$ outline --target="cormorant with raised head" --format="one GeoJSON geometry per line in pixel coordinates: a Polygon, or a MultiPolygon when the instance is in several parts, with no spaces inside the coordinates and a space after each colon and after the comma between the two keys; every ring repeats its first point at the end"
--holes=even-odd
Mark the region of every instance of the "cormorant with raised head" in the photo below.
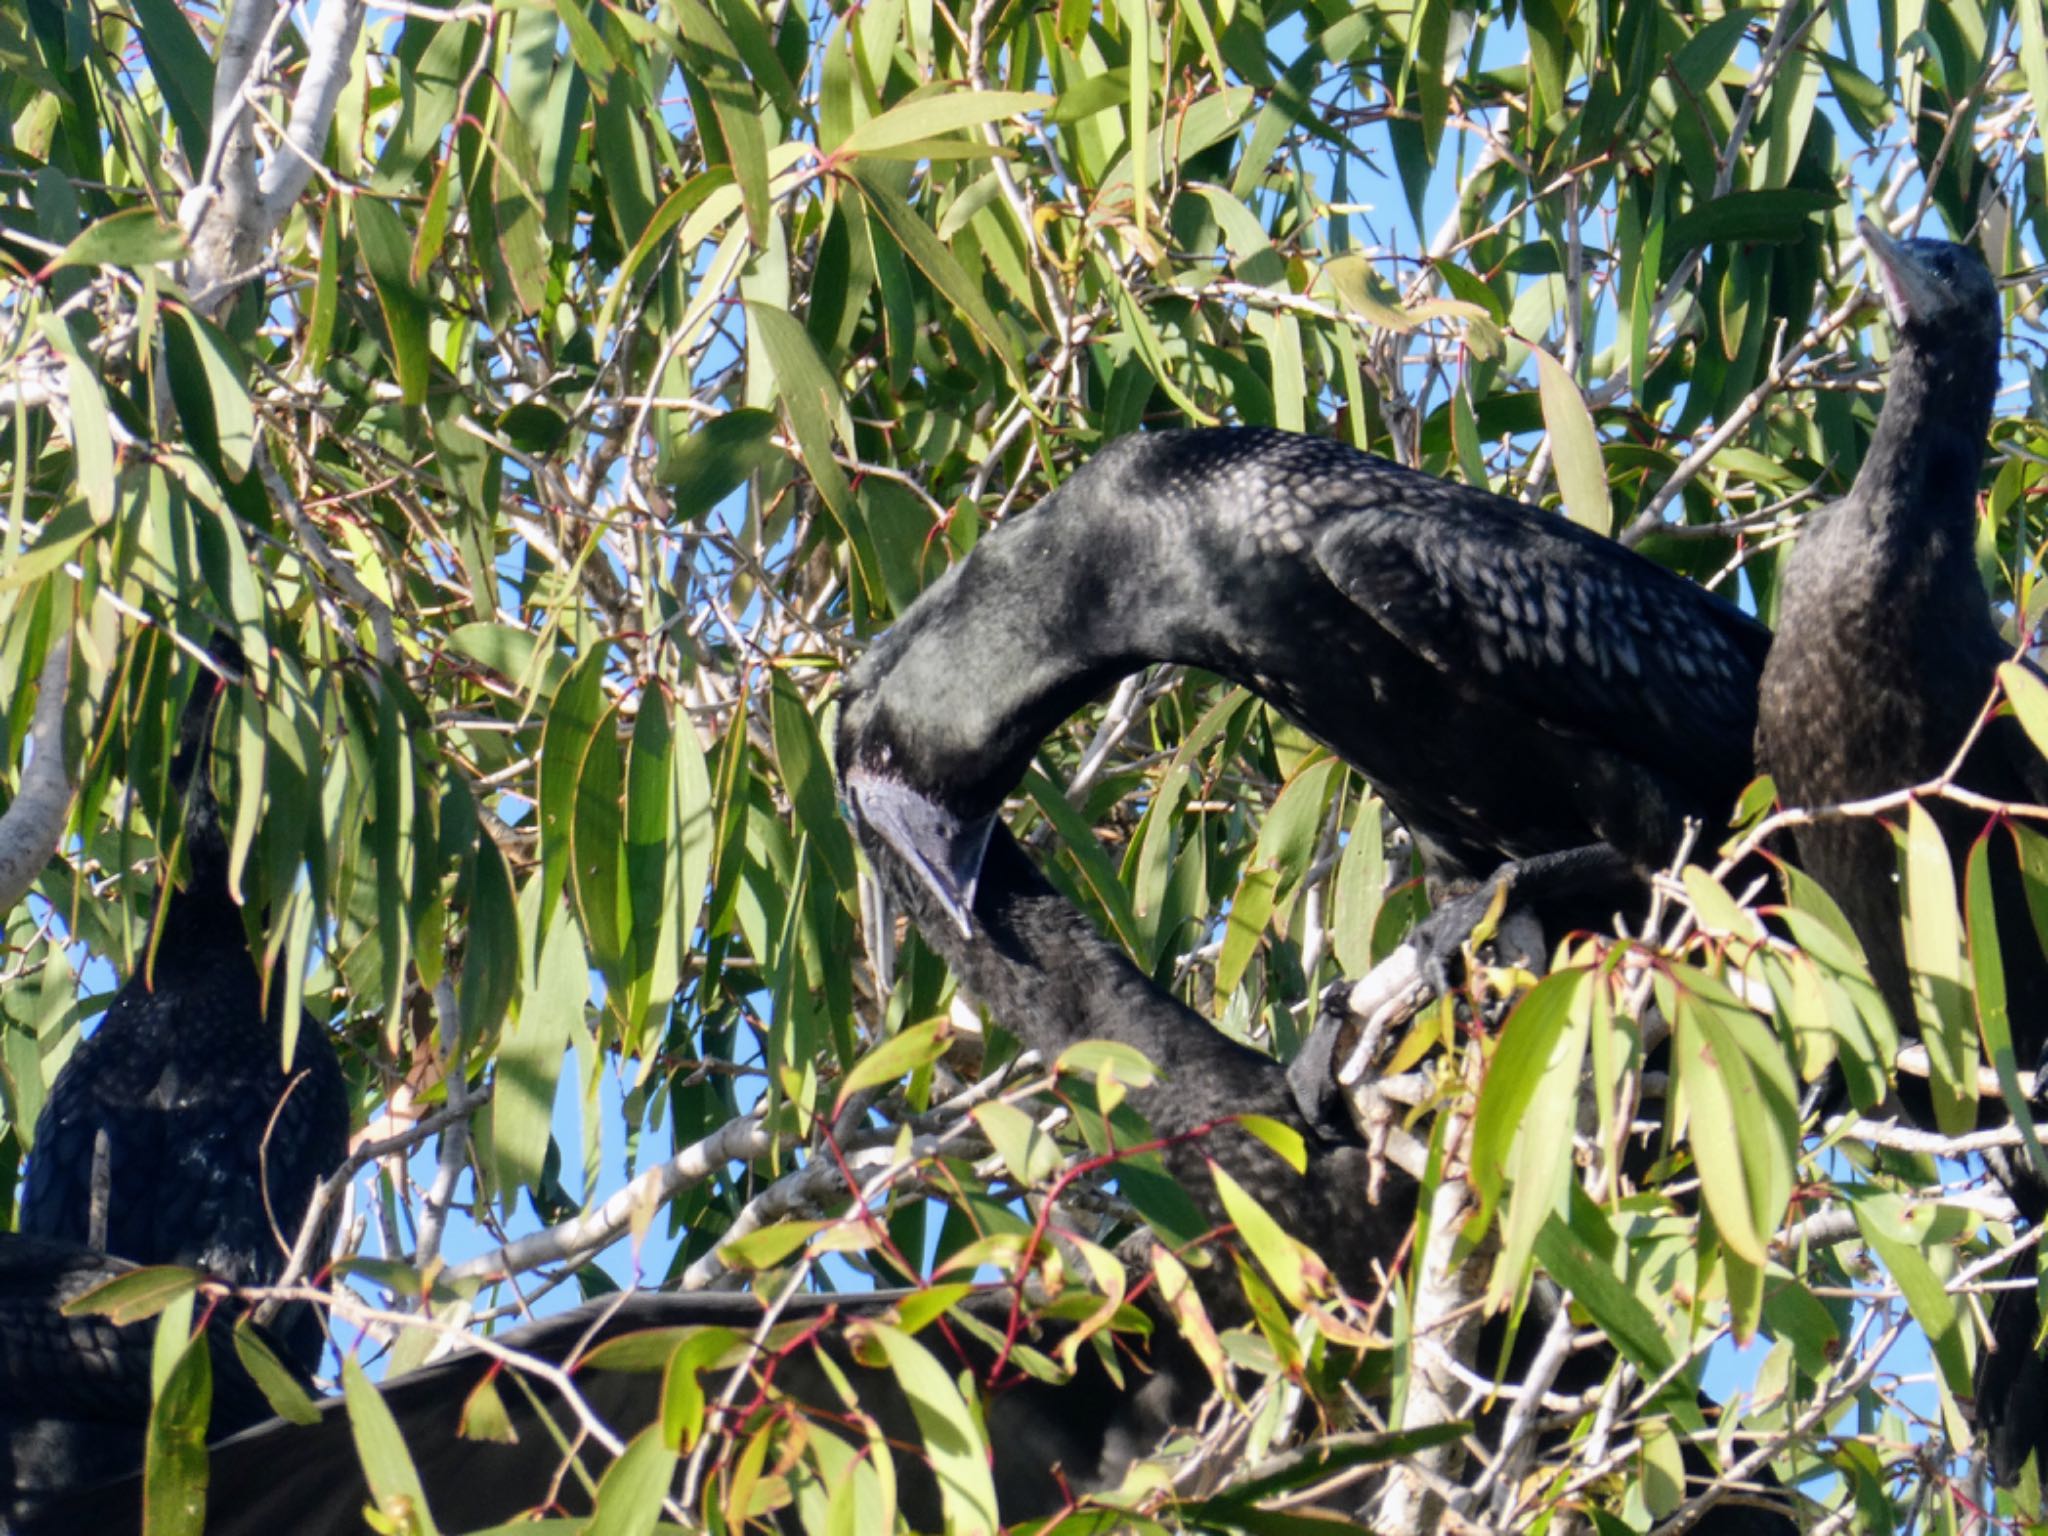
{"type": "MultiPolygon", "coordinates": [[[[1804,526],[1780,579],[1776,640],[1761,679],[1757,755],[1786,805],[1819,807],[1876,796],[1930,781],[1947,768],[1991,698],[1998,666],[2015,654],[1995,624],[1974,553],[1978,490],[1997,378],[2001,323],[1997,289],[1981,257],[1966,247],[1939,240],[1894,240],[1866,217],[1858,226],[1898,335],[1883,410],[1849,494],[1816,513],[1804,526]]],[[[1830,891],[1854,927],[1880,990],[1903,1032],[1917,1030],[1901,931],[1896,849],[1890,831],[1874,817],[1830,818],[1797,828],[1792,838],[1800,865],[1830,891]]],[[[2017,885],[1999,906],[2013,922],[2004,948],[2016,1052],[2029,1067],[2048,1036],[2048,977],[2017,885]]],[[[1957,781],[1998,799],[2039,802],[2048,790],[2048,769],[2012,718],[1989,721],[1957,781]]],[[[1982,830],[1985,816],[1934,800],[1927,803],[1959,857],[1982,830]]]]}
{"type": "MultiPolygon", "coordinates": [[[[1850,493],[1811,517],[1782,573],[1775,644],[1763,673],[1757,756],[1787,806],[1823,807],[1873,797],[1931,781],[1949,768],[1993,694],[1997,669],[2015,650],[1999,632],[1975,558],[1978,489],[1997,382],[2002,317],[1995,282],[1977,252],[1943,240],[1893,238],[1867,217],[1858,227],[1897,336],[1885,403],[1850,493]]],[[[1897,852],[1890,829],[1874,817],[1809,822],[1792,833],[1798,862],[1840,903],[1869,961],[1872,975],[1902,1034],[1918,1033],[1902,932],[1897,852]]],[[[2048,1447],[2032,1291],[2002,1293],[1994,1332],[1999,1346],[1980,1360],[1976,1408],[2001,1482],[2011,1482],[2028,1453],[2048,1447]]],[[[1995,830],[1989,851],[2012,1038],[2019,1066],[2034,1066],[2048,1037],[2048,973],[2009,839],[1995,830]]],[[[1956,776],[1960,785],[2000,801],[2048,803],[2048,768],[2015,719],[1988,720],[1956,776]]],[[[1931,797],[1925,805],[1943,832],[1958,871],[1987,824],[1984,813],[1931,797]]],[[[2048,1212],[2038,1179],[2013,1169],[2005,1182],[2033,1220],[2048,1212]]]]}
{"type": "MultiPolygon", "coordinates": [[[[1150,662],[1187,662],[1252,689],[1361,770],[1415,838],[1435,900],[1512,868],[1515,900],[1543,915],[1545,931],[1608,920],[1675,851],[1688,816],[1722,827],[1752,772],[1756,684],[1770,635],[1727,601],[1562,517],[1316,438],[1260,428],[1143,433],[1109,443],[1040,505],[993,530],[873,646],[851,675],[841,768],[853,810],[915,870],[954,927],[967,931],[989,826],[1045,734],[1108,683],[1150,662]],[[900,681],[885,693],[867,685],[886,671],[900,681]]],[[[1438,917],[1426,938],[1433,963],[1452,958],[1484,906],[1483,894],[1438,917]]]]}
{"type": "MultiPolygon", "coordinates": [[[[169,784],[183,803],[182,836],[187,881],[169,891],[142,962],[59,1073],[38,1119],[20,1205],[22,1232],[90,1247],[139,1264],[188,1264],[234,1284],[264,1284],[279,1276],[317,1184],[345,1159],[349,1112],[345,1084],[325,1031],[311,1018],[302,1019],[290,1072],[281,1063],[280,986],[266,1016],[261,982],[229,884],[229,851],[211,781],[211,731],[225,687],[244,672],[240,651],[221,633],[180,720],[169,784]]],[[[67,1486],[134,1465],[142,1438],[139,1420],[132,1434],[39,1435],[34,1463],[15,1467],[18,1488],[67,1486]]],[[[317,1366],[325,1335],[318,1311],[302,1304],[280,1314],[277,1331],[291,1360],[309,1376],[317,1366]]]]}

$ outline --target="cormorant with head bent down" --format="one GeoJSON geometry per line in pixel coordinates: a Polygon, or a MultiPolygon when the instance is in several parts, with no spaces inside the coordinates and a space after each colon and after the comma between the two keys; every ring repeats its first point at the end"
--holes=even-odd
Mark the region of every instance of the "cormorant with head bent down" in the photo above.
{"type": "MultiPolygon", "coordinates": [[[[1723,827],[1752,771],[1756,684],[1770,635],[1727,601],[1556,514],[1409,470],[1329,441],[1256,428],[1138,434],[1109,444],[1040,505],[993,530],[880,639],[849,677],[840,769],[852,809],[916,871],[954,926],[967,931],[988,828],[1045,734],[1108,683],[1150,662],[1187,662],[1252,689],[1361,770],[1416,839],[1434,899],[1504,873],[1547,930],[1607,920],[1675,853],[1687,817],[1723,827]],[[870,686],[884,672],[899,680],[886,694],[870,686]]],[[[1430,959],[1453,957],[1485,904],[1483,893],[1430,925],[1430,959]]]]}
{"type": "MultiPolygon", "coordinates": [[[[976,862],[965,882],[953,882],[927,858],[932,842],[906,853],[901,823],[885,829],[869,818],[878,798],[884,816],[908,814],[924,832],[947,815],[944,800],[911,794],[902,786],[938,784],[945,775],[929,737],[895,734],[901,720],[929,718],[920,698],[939,653],[920,648],[933,633],[974,634],[978,626],[964,605],[928,629],[917,626],[919,608],[905,622],[913,632],[907,645],[879,644],[847,680],[836,757],[863,846],[883,886],[992,1018],[1048,1060],[1079,1040],[1105,1039],[1135,1047],[1162,1069],[1162,1079],[1130,1095],[1164,1145],[1161,1160],[1211,1223],[1229,1222],[1208,1165],[1218,1163],[1284,1229],[1316,1250],[1349,1292],[1370,1298],[1399,1260],[1412,1223],[1415,1189],[1408,1175],[1389,1169],[1380,1201],[1370,1202],[1371,1156],[1348,1120],[1317,1115],[1278,1061],[1231,1039],[1153,982],[1044,879],[993,812],[973,835],[976,862]],[[1235,1120],[1254,1115],[1276,1122],[1300,1138],[1304,1166],[1299,1173],[1235,1120]],[[877,782],[875,764],[894,777],[877,782]]],[[[1720,1536],[1783,1536],[1794,1527],[1778,1507],[1715,1505],[1696,1528],[1720,1536]]],[[[1197,1277],[1207,1300],[1227,1317],[1242,1313],[1224,1276],[1197,1277]]],[[[999,590],[976,586],[974,600],[993,604],[992,623],[1001,627],[1018,607],[999,590]]],[[[1596,1354],[1577,1360],[1567,1374],[1596,1382],[1608,1363],[1596,1354]]],[[[990,729],[1022,761],[1034,746],[996,722],[990,729]]],[[[1274,446],[1307,441],[1270,434],[1245,434],[1274,446]]],[[[986,674],[991,657],[963,658],[970,672],[986,674]]],[[[1525,1326],[1517,1346],[1532,1347],[1543,1329],[1525,1326]]],[[[956,594],[939,601],[966,604],[958,584],[933,590],[956,594]]],[[[1048,580],[1026,583],[1038,597],[1058,588],[1048,580]]],[[[1538,1294],[1556,1304],[1546,1283],[1538,1294]]]]}

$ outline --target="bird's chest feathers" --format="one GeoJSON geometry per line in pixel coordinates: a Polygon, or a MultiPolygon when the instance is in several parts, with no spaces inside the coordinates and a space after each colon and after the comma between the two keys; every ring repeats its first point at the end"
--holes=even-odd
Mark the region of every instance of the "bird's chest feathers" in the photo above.
{"type": "Polygon", "coordinates": [[[1788,597],[1762,691],[1765,734],[1776,743],[1770,754],[1781,792],[1792,802],[1837,800],[1887,792],[1935,776],[1946,766],[1985,699],[1961,696],[1955,679],[1973,670],[1965,662],[1988,623],[1981,586],[1973,578],[1960,585],[1969,606],[1956,609],[1953,562],[1968,555],[1938,537],[1903,555],[1891,550],[1853,521],[1825,528],[1794,557],[1802,568],[1787,573],[1788,597]]]}

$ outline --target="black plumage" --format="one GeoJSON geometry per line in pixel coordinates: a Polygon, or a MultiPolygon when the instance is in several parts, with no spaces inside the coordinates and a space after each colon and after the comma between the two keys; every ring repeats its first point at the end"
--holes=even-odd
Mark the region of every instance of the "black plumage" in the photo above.
{"type": "MultiPolygon", "coordinates": [[[[1305,1120],[1283,1065],[1224,1034],[1154,983],[1043,878],[1004,826],[991,827],[976,892],[972,936],[963,935],[930,890],[884,840],[863,825],[863,841],[881,879],[965,987],[1000,1023],[1049,1061],[1081,1040],[1111,1040],[1140,1050],[1163,1074],[1162,1080],[1129,1095],[1156,1135],[1168,1142],[1161,1155],[1166,1167],[1214,1224],[1226,1221],[1207,1163],[1213,1159],[1295,1236],[1317,1250],[1346,1287],[1364,1298],[1376,1294],[1382,1267],[1392,1264],[1413,1219],[1413,1184],[1395,1172],[1379,1204],[1366,1202],[1370,1158],[1350,1127],[1305,1120]],[[1249,1114],[1277,1121],[1302,1135],[1307,1167],[1299,1174],[1260,1140],[1229,1123],[1249,1114]]],[[[1235,1279],[1220,1273],[1203,1289],[1212,1299],[1235,1290],[1235,1279]]],[[[851,744],[841,735],[842,759],[851,744]]]]}
{"type": "MultiPolygon", "coordinates": [[[[1156,1322],[1149,1337],[1122,1333],[1120,1371],[1113,1376],[1093,1347],[1081,1348],[1074,1381],[1060,1386],[1021,1375],[1012,1363],[985,1403],[993,1485],[1004,1524],[1056,1513],[1067,1496],[1117,1487],[1125,1470],[1173,1425],[1187,1422],[1207,1391],[1207,1373],[1172,1328],[1156,1322]]],[[[497,1365],[495,1356],[470,1351],[396,1378],[379,1389],[405,1440],[436,1524],[443,1530],[481,1530],[555,1499],[567,1511],[588,1511],[583,1485],[564,1465],[542,1413],[573,1435],[577,1417],[545,1379],[497,1365]],[[517,1443],[465,1437],[456,1430],[479,1383],[499,1372],[497,1388],[517,1443]]],[[[359,1461],[351,1421],[339,1400],[328,1401],[314,1425],[271,1422],[210,1448],[207,1536],[355,1536],[366,1529],[360,1510],[373,1499],[359,1461]]],[[[938,1485],[920,1449],[927,1437],[892,1371],[856,1357],[847,1322],[887,1315],[906,1293],[797,1297],[780,1314],[772,1381],[777,1394],[806,1408],[816,1435],[845,1424],[840,1436],[856,1452],[866,1444],[835,1384],[843,1378],[890,1446],[902,1512],[914,1530],[940,1530],[944,1520],[938,1485]]],[[[495,1337],[502,1348],[575,1369],[576,1389],[590,1408],[625,1439],[655,1422],[663,1400],[663,1374],[582,1366],[592,1348],[644,1330],[722,1327],[750,1337],[763,1321],[763,1306],[747,1295],[613,1295],[495,1337]]],[[[49,1502],[19,1521],[15,1536],[119,1535],[140,1530],[141,1479],[129,1478],[49,1502]]],[[[1012,1297],[990,1290],[961,1303],[984,1333],[952,1325],[926,1329],[919,1340],[949,1370],[987,1379],[997,1362],[987,1337],[1004,1337],[1012,1297]]],[[[1023,1336],[1034,1349],[1052,1350],[1071,1324],[1047,1323],[1023,1336]]],[[[0,1367],[7,1364],[5,1292],[0,1289],[0,1367]]],[[[606,1459],[593,1441],[578,1450],[593,1473],[606,1459]]],[[[724,1385],[714,1374],[703,1381],[708,1398],[719,1400],[724,1385]]]]}
{"type": "MultiPolygon", "coordinates": [[[[991,532],[873,647],[850,676],[843,778],[853,808],[920,873],[957,927],[967,924],[986,829],[1045,734],[1109,682],[1150,662],[1187,662],[1251,688],[1360,769],[1414,836],[1435,896],[1469,888],[1517,860],[1516,897],[1554,920],[1603,921],[1673,854],[1687,816],[1721,827],[1751,774],[1756,684],[1769,633],[1725,600],[1552,513],[1406,469],[1332,442],[1269,430],[1223,429],[1148,433],[1111,442],[1042,504],[991,532]],[[885,673],[900,681],[885,692],[870,684],[885,673]]],[[[1452,954],[1477,911],[1469,902],[1461,925],[1435,937],[1452,954]]]]}
{"type": "MultiPolygon", "coordinates": [[[[1850,492],[1809,519],[1782,573],[1776,638],[1760,687],[1757,757],[1786,805],[1819,807],[1876,796],[1930,781],[1946,769],[1992,695],[1997,668],[2014,650],[1998,631],[1975,557],[1977,495],[1997,377],[2001,322],[1996,286],[1978,254],[1936,239],[1895,241],[1867,219],[1859,225],[1899,337],[1880,419],[1850,492]]],[[[1900,925],[1896,848],[1884,823],[1861,816],[1802,825],[1793,836],[1798,862],[1840,902],[1868,957],[1874,978],[1902,1032],[1917,1032],[1900,925]]],[[[2021,1064],[2030,1066],[2048,1035],[2048,973],[2028,924],[2024,899],[2007,859],[2000,907],[2015,1043],[2021,1064]]],[[[1957,782],[1998,799],[2040,802],[2048,791],[2048,770],[2013,719],[1990,721],[1963,766],[1957,782]]],[[[1985,824],[1984,814],[1931,800],[1958,864],[1985,824]]]]}
{"type": "MultiPolygon", "coordinates": [[[[1165,1145],[1161,1160],[1212,1224],[1228,1222],[1208,1165],[1221,1166],[1282,1227],[1315,1249],[1347,1291],[1370,1298],[1399,1263],[1413,1221],[1415,1186],[1398,1168],[1384,1168],[1380,1197],[1368,1200],[1372,1159],[1348,1119],[1319,1113],[1277,1061],[1223,1034],[1148,978],[1044,879],[1005,827],[989,819],[964,924],[930,874],[863,816],[863,796],[851,795],[855,828],[884,888],[992,1017],[1048,1060],[1080,1040],[1103,1039],[1135,1047],[1163,1071],[1161,1080],[1130,1095],[1165,1145]],[[1233,1123],[1241,1116],[1261,1116],[1298,1135],[1305,1156],[1300,1173],[1233,1123]]],[[[859,766],[881,760],[910,783],[932,784],[931,766],[895,736],[881,755],[868,734],[912,712],[929,675],[885,642],[849,680],[836,752],[842,778],[852,789],[859,766]]],[[[1731,1504],[1710,1509],[1696,1528],[1719,1536],[1786,1536],[1793,1524],[1775,1508],[1731,1504]]],[[[1213,1311],[1228,1321],[1243,1315],[1227,1272],[1195,1277],[1213,1311]]],[[[1610,1362],[1597,1350],[1576,1358],[1564,1372],[1565,1391],[1597,1383],[1610,1362]]],[[[1508,1375],[1525,1369],[1543,1326],[1524,1323],[1508,1375]]],[[[1490,1326],[1479,1357],[1499,1359],[1500,1335],[1490,1326]]],[[[1537,1285],[1538,1314],[1558,1301],[1547,1281],[1537,1285]]],[[[1704,1474],[1706,1462],[1688,1446],[1688,1468],[1704,1474]]]]}
{"type": "MultiPolygon", "coordinates": [[[[139,1264],[186,1264],[238,1285],[277,1279],[316,1187],[346,1156],[348,1104],[341,1072],[325,1033],[312,1019],[302,1019],[290,1073],[281,1064],[280,987],[266,1016],[259,977],[228,881],[228,849],[212,784],[210,736],[227,675],[239,675],[239,653],[222,637],[181,717],[170,785],[181,799],[185,884],[169,891],[143,962],[60,1072],[38,1119],[20,1204],[20,1227],[27,1234],[90,1247],[139,1264]]],[[[140,1446],[140,1420],[123,1452],[112,1435],[95,1435],[64,1454],[60,1436],[44,1435],[39,1482],[55,1487],[140,1446]]],[[[279,1315],[287,1355],[308,1374],[317,1366],[325,1333],[317,1310],[301,1304],[279,1315]]],[[[22,1433],[18,1410],[6,1429],[22,1433]]]]}
{"type": "MultiPolygon", "coordinates": [[[[1997,381],[2001,318],[1996,286],[1982,259],[1968,248],[1937,240],[1897,240],[1866,219],[1859,227],[1898,336],[1885,401],[1867,453],[1848,495],[1811,518],[1782,574],[1776,642],[1761,687],[1758,758],[1787,805],[1825,806],[1877,796],[1933,780],[1950,766],[1992,694],[1997,668],[2014,650],[1999,633],[1974,555],[1978,490],[1997,381]]],[[[1902,1034],[1919,1032],[1902,935],[1897,852],[1888,827],[1868,816],[1800,825],[1793,837],[1798,860],[1838,901],[1865,951],[1874,979],[1902,1034]]],[[[1998,1477],[2009,1483],[2028,1454],[2048,1448],[2043,1366],[2031,1345],[2038,1318],[2032,1292],[2005,1292],[1998,1304],[1993,1349],[1980,1362],[1975,1401],[1998,1477]]],[[[1995,831],[1988,846],[2011,1029],[2018,1065],[2033,1066],[2048,1040],[2048,974],[2009,839],[1995,831]]],[[[2048,769],[2015,720],[1989,720],[1960,767],[1958,784],[2001,801],[2048,803],[2048,769]]],[[[1959,872],[1986,824],[1985,814],[1936,799],[1927,802],[1959,872]]],[[[2048,1211],[2041,1183],[2023,1170],[2007,1170],[2007,1184],[2034,1220],[2048,1211]]],[[[1906,1093],[1908,1108],[1927,1114],[1925,1095],[1906,1093]]]]}
{"type": "MultiPolygon", "coordinates": [[[[0,1448],[0,1531],[32,1524],[46,1501],[128,1471],[137,1462],[142,1429],[151,1412],[155,1321],[118,1325],[97,1312],[65,1317],[61,1309],[98,1286],[133,1271],[132,1264],[75,1244],[7,1232],[0,1235],[0,1398],[10,1411],[0,1448]],[[34,1418],[19,1414],[23,1405],[33,1405],[34,1418]]],[[[235,1323],[228,1309],[214,1308],[206,1316],[212,1363],[211,1432],[224,1437],[268,1419],[273,1410],[240,1361],[229,1336],[235,1323]]],[[[265,1344],[281,1356],[276,1340],[265,1335],[265,1344]]]]}

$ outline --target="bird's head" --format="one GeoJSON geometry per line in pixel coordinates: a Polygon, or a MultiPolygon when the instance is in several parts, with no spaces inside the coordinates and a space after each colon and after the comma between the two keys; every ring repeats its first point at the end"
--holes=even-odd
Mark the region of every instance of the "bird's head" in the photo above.
{"type": "Polygon", "coordinates": [[[858,831],[899,858],[936,901],[945,918],[965,937],[973,937],[971,916],[980,870],[995,819],[994,810],[973,811],[951,804],[943,786],[912,782],[913,753],[905,750],[884,683],[894,654],[884,642],[851,669],[843,685],[835,755],[845,812],[858,831]]]}
{"type": "Polygon", "coordinates": [[[1982,257],[1970,247],[1939,239],[1897,239],[1866,216],[1858,221],[1858,231],[1871,258],[1873,277],[1901,339],[1922,347],[1978,349],[2001,329],[1997,287],[1982,257]]]}

